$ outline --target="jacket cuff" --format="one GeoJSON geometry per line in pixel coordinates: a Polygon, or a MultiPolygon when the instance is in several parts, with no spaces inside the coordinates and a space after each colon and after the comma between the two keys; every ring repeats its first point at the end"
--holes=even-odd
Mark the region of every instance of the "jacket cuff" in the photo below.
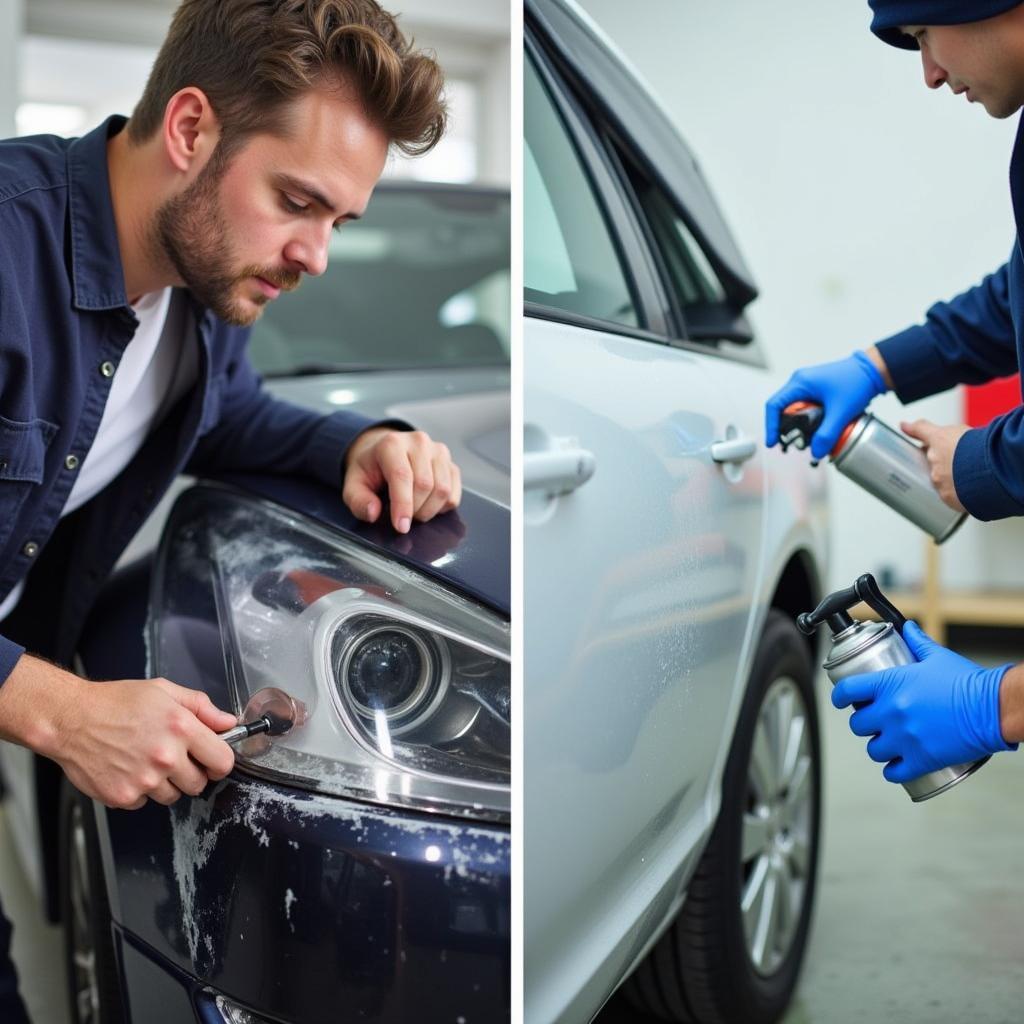
{"type": "Polygon", "coordinates": [[[342,410],[325,417],[313,435],[308,452],[310,470],[321,482],[331,487],[337,487],[343,482],[343,469],[348,450],[357,437],[367,430],[382,427],[405,431],[414,429],[408,422],[396,419],[375,420],[354,412],[342,410]]]}
{"type": "Polygon", "coordinates": [[[934,340],[927,325],[915,325],[875,344],[885,363],[894,385],[893,389],[901,402],[906,403],[947,390],[957,382],[951,378],[949,369],[936,354],[934,340]]]}
{"type": "Polygon", "coordinates": [[[1024,514],[1024,508],[1000,483],[990,462],[987,444],[987,428],[970,429],[962,435],[955,450],[953,461],[953,481],[957,496],[972,517],[982,521],[989,521],[1024,514]]]}
{"type": "Polygon", "coordinates": [[[6,681],[20,658],[26,652],[24,647],[0,635],[0,687],[6,681]]]}

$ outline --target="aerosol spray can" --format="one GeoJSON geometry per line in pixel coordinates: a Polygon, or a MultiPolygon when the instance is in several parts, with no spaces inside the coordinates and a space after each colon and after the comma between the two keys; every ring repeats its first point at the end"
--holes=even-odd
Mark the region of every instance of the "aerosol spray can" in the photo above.
{"type": "MultiPolygon", "coordinates": [[[[966,518],[965,513],[955,511],[943,502],[931,481],[929,464],[923,449],[907,436],[894,430],[866,411],[846,427],[829,455],[836,469],[931,535],[939,544],[950,537],[966,518]]],[[[785,407],[780,420],[780,443],[784,452],[791,446],[802,449],[808,446],[823,417],[822,406],[807,402],[797,402],[785,407]]]]}
{"type": "MultiPolygon", "coordinates": [[[[822,622],[826,622],[832,632],[832,645],[823,667],[833,684],[849,676],[914,663],[915,659],[901,636],[907,619],[883,596],[872,574],[863,574],[852,587],[830,594],[812,612],[799,614],[796,625],[810,636],[822,622]],[[862,601],[881,617],[881,622],[862,622],[851,618],[850,609],[862,601]]],[[[903,785],[914,802],[924,801],[949,789],[979,769],[989,758],[985,757],[972,763],[954,765],[923,775],[903,785]]]]}

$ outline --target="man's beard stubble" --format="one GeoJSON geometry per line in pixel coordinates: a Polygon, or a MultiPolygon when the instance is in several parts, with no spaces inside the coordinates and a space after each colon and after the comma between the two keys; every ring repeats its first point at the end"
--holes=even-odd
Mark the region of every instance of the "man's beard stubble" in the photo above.
{"type": "Polygon", "coordinates": [[[263,294],[249,296],[256,305],[250,312],[234,295],[239,283],[253,277],[261,277],[285,291],[293,290],[299,284],[300,274],[253,265],[246,266],[239,272],[231,272],[235,262],[229,240],[229,229],[221,207],[218,189],[229,162],[215,151],[195,181],[180,194],[166,201],[156,213],[151,242],[159,254],[169,260],[194,297],[223,321],[234,326],[250,326],[262,313],[262,308],[270,300],[263,294]]]}

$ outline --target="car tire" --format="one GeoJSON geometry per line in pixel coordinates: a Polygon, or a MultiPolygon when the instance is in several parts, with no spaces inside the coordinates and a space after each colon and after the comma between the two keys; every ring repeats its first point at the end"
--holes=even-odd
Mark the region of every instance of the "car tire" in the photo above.
{"type": "Polygon", "coordinates": [[[69,998],[71,1024],[123,1024],[124,1017],[110,911],[92,802],[64,778],[62,782],[60,810],[59,891],[61,917],[64,927],[64,959],[69,998]]]}
{"type": "Polygon", "coordinates": [[[756,655],[725,771],[720,815],[690,884],[681,913],[623,986],[623,996],[634,1008],[660,1019],[695,1024],[772,1024],[784,1014],[796,986],[808,936],[816,885],[820,819],[821,747],[813,684],[814,674],[806,643],[790,618],[776,610],[770,610],[756,655]],[[773,803],[766,754],[778,754],[778,799],[773,803]],[[785,742],[770,743],[773,728],[778,741],[785,733],[785,742]],[[784,750],[796,751],[789,762],[784,750]],[[789,917],[780,914],[788,903],[789,917]]]}

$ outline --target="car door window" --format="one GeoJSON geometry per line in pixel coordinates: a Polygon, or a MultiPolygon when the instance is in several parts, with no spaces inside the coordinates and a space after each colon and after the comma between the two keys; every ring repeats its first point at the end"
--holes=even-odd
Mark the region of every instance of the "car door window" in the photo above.
{"type": "Polygon", "coordinates": [[[527,301],[581,315],[633,327],[640,326],[638,313],[625,272],[597,200],[567,132],[531,61],[526,62],[524,70],[525,115],[524,180],[524,282],[527,301]]]}

